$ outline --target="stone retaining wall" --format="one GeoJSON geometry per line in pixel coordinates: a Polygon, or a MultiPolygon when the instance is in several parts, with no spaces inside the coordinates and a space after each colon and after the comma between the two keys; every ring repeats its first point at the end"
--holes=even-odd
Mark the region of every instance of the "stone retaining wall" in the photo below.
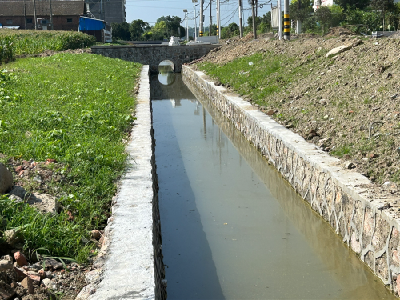
{"type": "Polygon", "coordinates": [[[216,86],[204,73],[196,71],[187,66],[183,66],[182,70],[183,80],[196,96],[205,97],[211,100],[222,114],[233,122],[236,127],[250,142],[254,144],[269,161],[304,199],[309,202],[312,208],[322,216],[343,239],[343,240],[398,297],[400,290],[399,221],[388,203],[388,199],[377,198],[372,191],[370,181],[360,174],[343,168],[339,160],[328,155],[313,144],[308,143],[300,136],[282,126],[250,104],[221,86],[216,86]]]}

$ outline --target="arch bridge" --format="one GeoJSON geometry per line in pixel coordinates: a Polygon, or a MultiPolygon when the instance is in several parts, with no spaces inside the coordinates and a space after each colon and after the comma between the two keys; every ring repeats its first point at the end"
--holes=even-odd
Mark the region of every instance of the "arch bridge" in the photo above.
{"type": "Polygon", "coordinates": [[[95,46],[91,47],[92,53],[101,55],[112,58],[119,58],[123,60],[137,62],[146,65],[150,65],[150,73],[158,73],[158,67],[161,62],[167,60],[171,61],[174,65],[174,71],[180,73],[182,68],[182,64],[190,62],[200,58],[208,53],[213,49],[217,48],[221,45],[211,44],[206,44],[173,46],[153,44],[151,45],[140,45],[118,46],[95,46]]]}

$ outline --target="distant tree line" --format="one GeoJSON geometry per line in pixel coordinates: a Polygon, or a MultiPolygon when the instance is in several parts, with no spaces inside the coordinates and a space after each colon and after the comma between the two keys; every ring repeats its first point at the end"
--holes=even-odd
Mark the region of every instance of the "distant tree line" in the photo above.
{"type": "Polygon", "coordinates": [[[182,37],[186,35],[185,28],[181,26],[181,18],[174,16],[164,16],[159,18],[154,26],[150,26],[150,24],[140,19],[132,21],[131,23],[124,22],[120,23],[112,23],[113,39],[117,40],[132,41],[145,41],[169,39],[172,36],[178,37],[182,37]]]}

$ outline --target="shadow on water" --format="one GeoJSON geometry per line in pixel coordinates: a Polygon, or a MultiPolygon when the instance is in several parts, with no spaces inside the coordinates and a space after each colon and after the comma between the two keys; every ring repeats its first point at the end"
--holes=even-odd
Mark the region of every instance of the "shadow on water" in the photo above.
{"type": "Polygon", "coordinates": [[[393,295],[386,289],[381,281],[376,277],[372,273],[342,241],[340,237],[333,231],[329,224],[313,211],[310,207],[292,188],[270,164],[261,155],[231,123],[218,112],[208,99],[197,97],[214,121],[269,190],[271,194],[275,197],[286,215],[294,224],[299,232],[304,236],[313,251],[325,265],[327,269],[332,276],[343,288],[340,299],[395,299],[393,295]]]}
{"type": "MultiPolygon", "coordinates": [[[[168,299],[225,299],[219,282],[211,251],[205,235],[195,201],[195,197],[188,179],[182,157],[181,151],[175,136],[175,130],[172,124],[170,110],[179,105],[181,99],[193,99],[193,96],[183,83],[180,76],[175,78],[175,74],[167,73],[161,75],[174,76],[173,91],[170,86],[162,84],[159,80],[160,76],[152,76],[151,81],[151,100],[167,100],[153,103],[153,123],[156,142],[155,153],[159,186],[159,202],[162,228],[164,265],[166,265],[166,274],[168,299]]],[[[169,79],[162,78],[161,82],[169,82],[169,79]]]]}

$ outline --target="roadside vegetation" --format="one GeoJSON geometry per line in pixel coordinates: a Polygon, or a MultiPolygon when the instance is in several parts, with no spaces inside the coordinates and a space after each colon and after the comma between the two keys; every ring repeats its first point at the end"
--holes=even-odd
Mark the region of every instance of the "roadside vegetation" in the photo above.
{"type": "MultiPolygon", "coordinates": [[[[25,164],[39,166],[50,175],[42,181],[36,179],[35,169],[28,174],[18,173],[18,169],[12,170],[17,181],[29,192],[47,193],[57,197],[60,205],[58,214],[40,213],[34,208],[24,203],[9,200],[7,195],[0,196],[0,232],[15,228],[23,237],[23,246],[26,253],[38,252],[57,257],[68,257],[84,263],[90,255],[95,254],[95,244],[90,237],[90,230],[104,228],[109,212],[110,202],[116,191],[116,182],[124,170],[126,158],[125,145],[134,119],[132,115],[134,107],[133,88],[141,67],[139,64],[87,54],[76,54],[61,53],[46,57],[25,58],[3,65],[0,74],[0,160],[10,168],[25,164]]],[[[78,35],[74,43],[81,43],[78,35]]]]}

